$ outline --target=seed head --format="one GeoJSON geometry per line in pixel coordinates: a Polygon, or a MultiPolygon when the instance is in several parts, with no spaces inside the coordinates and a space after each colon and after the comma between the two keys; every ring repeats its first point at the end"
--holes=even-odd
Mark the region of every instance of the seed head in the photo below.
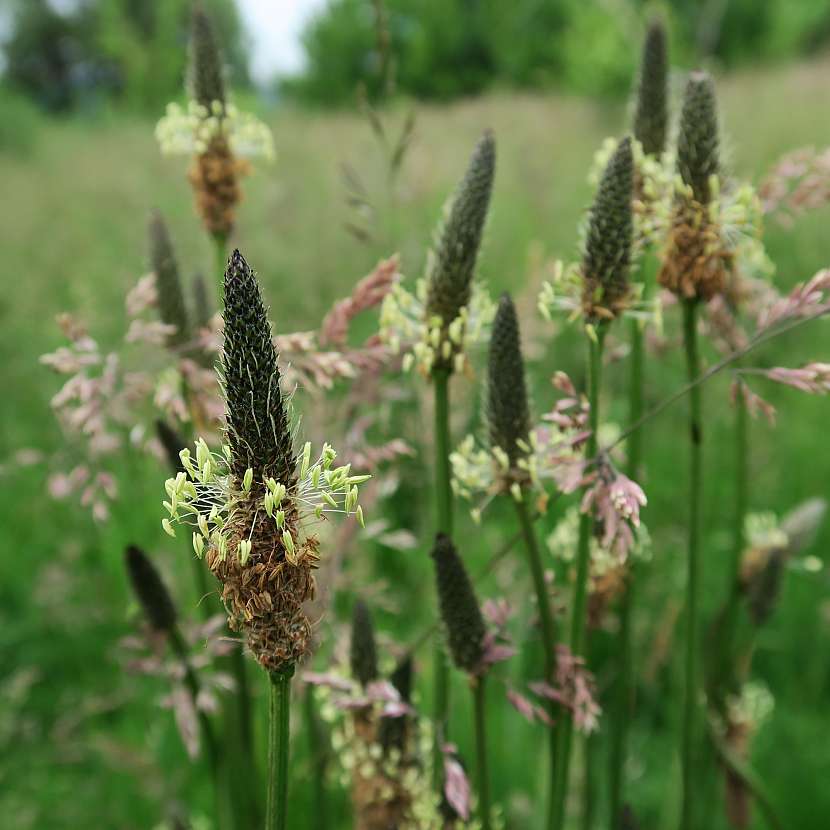
{"type": "Polygon", "coordinates": [[[487,412],[491,447],[500,449],[507,455],[511,468],[522,453],[518,442],[527,442],[530,428],[530,419],[524,367],[521,349],[519,323],[514,304],[509,294],[505,293],[500,298],[493,326],[489,350],[488,379],[488,405],[487,412]]]}
{"type": "Polygon", "coordinates": [[[359,600],[354,603],[353,609],[350,654],[350,663],[353,676],[364,688],[378,677],[377,655],[374,630],[371,614],[368,607],[364,601],[359,600]]]}
{"type": "Polygon", "coordinates": [[[480,673],[484,652],[485,624],[470,579],[453,543],[449,537],[438,533],[431,555],[435,562],[436,582],[440,611],[446,632],[450,653],[456,666],[461,670],[471,674],[480,673]]]}
{"type": "Polygon", "coordinates": [[[177,616],[173,601],[157,570],[147,555],[138,547],[131,545],[125,549],[125,563],[132,588],[151,626],[158,631],[166,632],[171,630],[175,624],[177,616]]]}
{"type": "Polygon", "coordinates": [[[718,151],[718,126],[714,86],[711,78],[707,73],[698,71],[692,73],[687,83],[684,95],[679,128],[677,155],[678,171],[684,183],[691,187],[694,199],[703,206],[711,202],[710,177],[719,172],[718,151]]]}
{"type": "MultiPolygon", "coordinates": [[[[381,745],[387,753],[394,747],[402,752],[405,750],[409,724],[407,715],[399,717],[386,717],[381,719],[379,727],[379,740],[381,745]]],[[[411,656],[406,656],[398,664],[390,677],[390,681],[399,694],[402,702],[407,703],[411,702],[413,663],[411,656]]]]}
{"type": "Polygon", "coordinates": [[[584,281],[583,306],[586,317],[605,319],[614,318],[624,307],[629,291],[628,275],[629,271],[633,230],[632,209],[633,181],[633,161],[630,138],[621,139],[603,173],[590,214],[582,266],[584,281]]]}
{"type": "Polygon", "coordinates": [[[644,40],[633,127],[634,138],[639,141],[646,155],[660,156],[665,148],[668,122],[667,97],[667,78],[668,72],[667,49],[667,33],[662,19],[655,17],[650,24],[644,40]]]}
{"type": "Polygon", "coordinates": [[[194,325],[198,328],[205,328],[209,326],[213,313],[213,308],[209,296],[206,282],[202,274],[198,273],[193,278],[191,286],[194,314],[194,325]]]}
{"type": "Polygon", "coordinates": [[[160,212],[152,211],[148,228],[150,263],[156,277],[159,316],[162,322],[175,327],[175,331],[168,337],[168,345],[179,346],[188,341],[189,329],[187,313],[178,267],[172,243],[167,226],[160,212]]]}
{"type": "Polygon", "coordinates": [[[224,348],[222,361],[227,409],[228,440],[231,448],[233,473],[242,481],[247,469],[253,469],[256,480],[271,477],[290,489],[296,478],[287,406],[280,389],[280,373],[266,308],[254,273],[239,251],[235,250],[229,260],[225,274],[224,301],[224,348]]]}
{"type": "Polygon", "coordinates": [[[486,131],[477,144],[466,172],[455,192],[447,216],[441,229],[427,275],[427,313],[429,317],[438,316],[446,327],[459,316],[460,309],[469,302],[474,271],[487,216],[495,169],[495,141],[492,132],[486,131]]]}
{"type": "Polygon", "coordinates": [[[196,3],[192,11],[188,77],[189,93],[192,99],[209,109],[215,100],[224,105],[226,100],[222,57],[211,20],[201,3],[196,3]]]}

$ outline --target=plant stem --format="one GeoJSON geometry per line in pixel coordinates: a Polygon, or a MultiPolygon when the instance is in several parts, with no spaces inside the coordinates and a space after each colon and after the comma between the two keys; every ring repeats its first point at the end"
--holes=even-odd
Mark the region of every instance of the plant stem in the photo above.
{"type": "MultiPolygon", "coordinates": [[[[451,536],[453,527],[451,480],[449,456],[450,449],[449,410],[449,370],[440,369],[433,372],[434,402],[436,522],[436,531],[451,536]]],[[[447,723],[449,707],[449,671],[447,657],[442,639],[439,635],[434,638],[433,659],[434,683],[433,726],[435,731],[433,745],[433,788],[440,793],[443,785],[443,758],[441,747],[447,737],[447,723]]]]}
{"type": "MultiPolygon", "coordinates": [[[[554,623],[541,555],[534,527],[525,502],[513,499],[518,516],[530,568],[532,574],[537,601],[544,654],[544,663],[545,679],[552,684],[555,669],[556,651],[556,639],[554,623]]],[[[557,732],[551,727],[549,732],[550,779],[548,799],[548,823],[552,816],[557,770],[557,732]]],[[[550,704],[549,708],[552,712],[554,707],[550,704]]]]}
{"type": "Polygon", "coordinates": [[[289,709],[291,679],[294,673],[293,665],[281,671],[269,672],[270,689],[269,712],[269,770],[267,786],[267,797],[265,830],[284,830],[287,826],[287,814],[289,739],[290,724],[289,709]]]}
{"type": "MultiPolygon", "coordinates": [[[[626,565],[624,589],[619,608],[620,620],[617,675],[617,686],[614,696],[616,712],[611,724],[610,773],[610,785],[611,829],[619,828],[622,817],[624,780],[624,771],[627,755],[628,724],[633,713],[632,614],[634,583],[634,561],[630,557],[626,565]]],[[[630,321],[631,351],[629,385],[629,423],[635,423],[642,417],[644,393],[643,365],[644,361],[644,345],[643,330],[639,321],[634,319],[630,321]]],[[[642,432],[638,430],[630,434],[627,444],[629,478],[639,481],[642,456],[642,432]]]]}
{"type": "Polygon", "coordinates": [[[471,679],[474,700],[477,778],[479,803],[479,814],[482,830],[490,830],[491,824],[490,795],[486,733],[486,697],[485,674],[471,679]]]}
{"type": "Polygon", "coordinates": [[[312,801],[313,827],[317,830],[325,830],[328,826],[328,816],[326,787],[327,751],[325,739],[319,718],[314,692],[314,686],[309,683],[305,683],[305,705],[304,709],[309,746],[309,751],[312,767],[312,801]]]}
{"type": "Polygon", "coordinates": [[[217,744],[211,723],[205,711],[198,707],[198,698],[200,687],[199,681],[190,662],[186,644],[178,627],[174,625],[168,633],[168,640],[171,648],[178,658],[184,671],[184,681],[191,699],[191,703],[197,715],[206,757],[210,768],[213,781],[214,793],[217,803],[217,809],[222,778],[220,770],[220,757],[217,744]]]}
{"type": "MultiPolygon", "coordinates": [[[[569,644],[572,655],[577,656],[584,652],[588,577],[590,562],[590,544],[593,533],[593,517],[589,511],[580,516],[577,561],[577,569],[571,618],[569,644]]],[[[573,718],[563,710],[559,730],[557,753],[558,767],[551,826],[557,830],[564,826],[565,809],[573,730],[573,718]]],[[[597,449],[597,431],[599,423],[599,396],[601,377],[603,344],[605,329],[601,324],[597,329],[596,341],[589,337],[589,361],[588,372],[590,415],[590,434],[586,443],[586,459],[593,459],[597,449]]]]}
{"type": "MultiPolygon", "coordinates": [[[[696,745],[697,698],[698,694],[698,600],[700,573],[699,546],[702,485],[702,399],[700,387],[695,385],[690,391],[689,434],[690,442],[690,470],[686,614],[687,618],[682,741],[682,789],[681,830],[691,830],[694,826],[693,817],[696,745]]],[[[683,306],[684,340],[688,378],[691,383],[699,374],[699,357],[697,335],[697,300],[685,300],[683,306]]]]}
{"type": "Polygon", "coordinates": [[[227,253],[226,249],[227,241],[227,235],[219,233],[213,233],[211,237],[214,249],[216,273],[221,291],[227,260],[227,253]]]}

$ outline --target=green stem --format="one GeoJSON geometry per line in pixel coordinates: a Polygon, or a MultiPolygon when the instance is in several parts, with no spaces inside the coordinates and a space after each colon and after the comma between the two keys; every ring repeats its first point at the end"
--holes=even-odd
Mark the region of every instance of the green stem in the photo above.
{"type": "MultiPolygon", "coordinates": [[[[685,685],[683,709],[682,748],[682,787],[681,830],[693,830],[695,768],[698,683],[698,600],[700,575],[699,546],[702,485],[702,399],[700,387],[695,385],[690,391],[689,435],[690,439],[690,471],[686,615],[687,619],[685,665],[685,685]]],[[[697,337],[697,300],[685,300],[683,307],[684,339],[688,378],[691,383],[699,374],[699,357],[697,337]]]]}
{"type": "Polygon", "coordinates": [[[225,269],[227,264],[227,253],[226,248],[227,242],[227,238],[226,234],[217,233],[211,234],[214,250],[216,274],[218,279],[221,292],[223,282],[225,269]]]}
{"type": "MultiPolygon", "coordinates": [[[[436,503],[436,531],[451,536],[453,527],[451,480],[449,456],[450,450],[449,405],[449,370],[439,368],[433,375],[434,399],[435,481],[436,503]]],[[[449,667],[441,635],[434,637],[433,658],[434,685],[433,722],[434,729],[433,754],[433,788],[440,793],[443,786],[443,758],[441,747],[447,737],[447,724],[449,708],[449,667]]]]}
{"type": "MultiPolygon", "coordinates": [[[[572,655],[577,656],[584,652],[586,629],[587,590],[590,561],[590,544],[593,533],[593,517],[589,511],[580,516],[577,559],[577,568],[571,617],[569,646],[572,655]]],[[[573,718],[563,710],[559,730],[557,753],[558,766],[551,825],[556,830],[560,830],[564,826],[565,810],[573,730],[573,718]]],[[[597,449],[597,433],[599,422],[599,396],[601,377],[603,344],[605,329],[601,324],[597,329],[597,340],[589,339],[589,364],[588,369],[590,416],[590,434],[586,444],[585,459],[593,459],[597,449]]]]}
{"type": "Polygon", "coordinates": [[[305,704],[304,708],[309,745],[309,753],[312,765],[311,785],[312,789],[312,805],[313,827],[317,830],[325,830],[328,826],[328,816],[326,786],[327,755],[324,735],[317,711],[313,685],[306,683],[305,688],[305,704]]]}
{"type": "MultiPolygon", "coordinates": [[[[544,661],[545,679],[549,682],[553,681],[556,656],[556,635],[549,594],[545,580],[542,558],[532,520],[528,512],[526,502],[513,499],[515,506],[524,542],[536,594],[544,653],[544,661]]],[[[557,732],[551,727],[548,732],[550,762],[549,767],[548,822],[552,816],[557,770],[557,732]]],[[[548,707],[552,713],[554,708],[552,704],[548,707]]]]}
{"type": "Polygon", "coordinates": [[[269,715],[269,740],[267,796],[265,830],[285,830],[287,823],[288,770],[290,726],[289,708],[291,679],[294,673],[293,665],[281,671],[269,672],[270,688],[269,715]]]}
{"type": "Polygon", "coordinates": [[[199,681],[189,659],[187,647],[183,637],[178,627],[174,625],[168,633],[168,640],[171,648],[178,658],[184,671],[184,681],[199,722],[202,739],[205,750],[205,756],[208,762],[213,780],[215,796],[218,802],[222,779],[220,769],[220,758],[218,746],[211,723],[206,713],[198,705],[198,697],[200,689],[199,681]]]}
{"type": "Polygon", "coordinates": [[[486,729],[486,694],[485,675],[472,678],[472,688],[474,700],[475,719],[476,759],[479,806],[479,814],[482,830],[490,830],[491,826],[490,791],[487,752],[486,729]]]}
{"type": "MultiPolygon", "coordinates": [[[[610,775],[611,829],[615,830],[621,825],[624,791],[624,772],[627,756],[627,742],[629,721],[633,713],[632,614],[634,583],[634,562],[629,558],[619,612],[620,618],[617,677],[617,687],[614,697],[616,712],[611,724],[610,775]]],[[[639,321],[633,318],[630,322],[631,352],[629,386],[629,423],[636,423],[643,414],[644,386],[643,374],[644,352],[643,330],[639,321]]],[[[631,434],[627,442],[628,466],[629,477],[636,481],[640,479],[640,468],[642,461],[642,431],[638,430],[631,434]]]]}

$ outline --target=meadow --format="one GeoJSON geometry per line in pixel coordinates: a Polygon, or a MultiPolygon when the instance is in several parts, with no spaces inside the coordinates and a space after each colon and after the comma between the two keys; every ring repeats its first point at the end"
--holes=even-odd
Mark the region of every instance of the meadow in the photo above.
{"type": "MultiPolygon", "coordinates": [[[[160,825],[181,800],[209,812],[208,782],[191,774],[170,713],[156,705],[164,691],[157,680],[123,672],[121,639],[134,629],[135,607],[123,572],[122,551],[132,541],[150,550],[172,581],[189,586],[187,551],[162,533],[159,522],[165,469],[137,453],[118,462],[119,501],[109,522],[97,523],[73,501],[53,501],[45,486],[54,455],[69,451],[49,406],[59,382],[37,359],[62,343],[54,317],[63,310],[79,315],[102,345],[114,344],[126,329],[124,294],[147,269],[145,236],[148,212],[159,207],[168,219],[184,273],[202,272],[219,295],[212,251],[193,213],[183,163],[159,155],[151,122],[115,115],[92,120],[38,121],[28,146],[0,156],[2,281],[0,352],[3,369],[0,526],[4,529],[0,567],[0,816],[12,828],[145,828],[160,825]]],[[[536,411],[551,407],[550,374],[562,368],[581,386],[584,376],[582,348],[563,320],[552,329],[535,312],[535,295],[549,258],[577,258],[577,227],[592,196],[586,173],[604,137],[623,133],[628,119],[621,104],[565,96],[496,93],[446,106],[414,105],[415,133],[392,194],[387,188],[377,141],[360,114],[282,110],[268,117],[279,156],[273,165],[259,164],[243,184],[245,195],[234,240],[259,274],[277,333],[315,328],[327,309],[382,258],[398,250],[406,278],[420,277],[436,219],[481,130],[492,127],[498,143],[497,173],[479,272],[494,294],[510,289],[521,308],[536,411]],[[344,226],[356,218],[347,203],[342,165],[355,170],[378,208],[374,239],[359,242],[344,226]]],[[[681,652],[674,644],[682,605],[684,504],[677,480],[686,463],[682,401],[647,426],[647,509],[642,513],[653,538],[653,557],[638,596],[636,628],[642,688],[631,740],[630,799],[644,829],[676,826],[679,773],[675,743],[681,652]]],[[[830,746],[824,739],[830,683],[828,576],[826,565],[817,573],[789,572],[776,612],[757,640],[754,674],[774,695],[775,709],[754,742],[752,760],[786,828],[822,828],[830,811],[830,746]]],[[[757,183],[783,153],[800,146],[826,147],[830,133],[830,61],[745,72],[717,79],[728,165],[739,175],[757,183]]],[[[389,520],[414,534],[415,547],[398,551],[375,541],[352,544],[345,567],[355,594],[364,587],[377,602],[377,629],[403,643],[413,640],[434,621],[432,564],[426,555],[431,528],[429,443],[402,467],[403,487],[389,520]]],[[[809,497],[827,495],[826,400],[770,384],[762,390],[779,411],[777,428],[756,420],[751,427],[750,509],[783,514],[809,497]]],[[[727,376],[707,384],[704,620],[723,599],[731,523],[731,423],[727,376]]],[[[513,828],[541,827],[541,811],[533,800],[545,765],[540,731],[504,706],[491,708],[493,794],[513,828]]],[[[829,207],[797,218],[792,228],[768,220],[764,243],[776,266],[775,284],[783,291],[830,263],[829,207]]],[[[753,366],[797,365],[825,355],[828,323],[822,320],[776,340],[755,354],[753,366]]],[[[680,384],[683,373],[676,315],[666,319],[668,346],[650,359],[646,400],[653,404],[680,384]]],[[[513,531],[509,513],[501,510],[477,533],[458,507],[465,561],[475,573],[513,531]]],[[[291,770],[292,827],[305,828],[313,796],[310,758],[299,726],[291,770]]],[[[480,422],[478,383],[454,380],[453,434],[460,436],[480,422]]],[[[510,559],[477,586],[481,597],[520,591],[525,570],[510,559]]],[[[430,419],[430,405],[415,380],[400,381],[408,435],[430,419]]],[[[625,425],[623,363],[612,363],[607,372],[607,421],[625,425]]],[[[319,629],[325,655],[352,612],[350,598],[338,595],[319,629]]],[[[471,746],[463,682],[455,679],[460,712],[453,738],[463,750],[471,746]]],[[[346,795],[331,775],[332,827],[350,827],[346,795]]],[[[429,698],[429,649],[420,652],[418,690],[429,698]]],[[[264,682],[258,689],[257,740],[265,744],[264,682]]],[[[830,528],[826,521],[810,552],[825,560],[830,528]]],[[[401,103],[383,114],[387,122],[401,124],[408,109],[401,103]]],[[[715,804],[707,828],[728,826],[715,804]]],[[[194,596],[180,597],[182,613],[194,609],[194,596]]],[[[300,389],[297,406],[314,406],[300,389]]],[[[611,641],[599,636],[595,648],[608,649],[611,641]]]]}

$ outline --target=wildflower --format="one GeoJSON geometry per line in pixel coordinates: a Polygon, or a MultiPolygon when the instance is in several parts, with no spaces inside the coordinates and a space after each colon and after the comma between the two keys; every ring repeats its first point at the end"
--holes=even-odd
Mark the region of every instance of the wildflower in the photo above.
{"type": "Polygon", "coordinates": [[[764,371],[764,375],[769,379],[792,387],[801,391],[813,394],[824,394],[830,391],[830,364],[817,362],[812,362],[800,368],[777,367],[764,371]]]}
{"type": "Polygon", "coordinates": [[[664,22],[656,16],[649,25],[643,47],[633,126],[633,136],[640,144],[645,155],[652,156],[660,156],[665,148],[668,125],[667,90],[668,63],[667,56],[667,35],[664,22]]]}
{"type": "MultiPolygon", "coordinates": [[[[718,150],[719,140],[714,88],[711,78],[704,72],[695,72],[690,77],[685,90],[678,137],[677,158],[678,180],[661,270],[658,279],[663,286],[683,298],[708,300],[724,291],[728,272],[734,260],[734,245],[728,245],[720,219],[721,195],[718,150]]],[[[750,191],[744,191],[744,198],[751,198],[750,191]]]]}
{"type": "Polygon", "coordinates": [[[149,257],[152,270],[155,276],[156,295],[159,315],[162,323],[172,328],[167,337],[167,344],[174,347],[180,346],[189,339],[189,322],[177,262],[167,226],[162,216],[157,210],[151,214],[149,225],[149,257]]]}
{"type": "Polygon", "coordinates": [[[125,555],[126,566],[131,585],[151,626],[158,631],[168,632],[175,626],[177,616],[175,606],[169,593],[153,563],[140,548],[131,545],[126,548],[125,555]]]}
{"type": "Polygon", "coordinates": [[[435,562],[436,583],[441,614],[447,637],[449,651],[457,667],[469,674],[477,674],[481,672],[483,664],[486,627],[467,572],[452,541],[445,534],[437,534],[431,555],[435,562]]]}
{"type": "Polygon", "coordinates": [[[630,263],[633,227],[632,213],[633,161],[630,137],[620,141],[604,172],[591,210],[582,261],[583,295],[583,313],[590,324],[605,320],[614,319],[625,307],[629,299],[628,275],[630,263]]]}
{"type": "Polygon", "coordinates": [[[510,467],[515,468],[518,458],[527,455],[530,420],[523,359],[521,352],[519,325],[515,307],[509,295],[505,292],[500,299],[491,337],[489,349],[487,415],[491,448],[502,452],[506,457],[510,467]]]}
{"type": "Polygon", "coordinates": [[[488,211],[495,168],[495,140],[488,130],[477,144],[466,172],[448,206],[445,219],[439,229],[434,250],[429,255],[425,278],[419,281],[414,295],[397,284],[384,300],[381,313],[381,339],[396,353],[406,348],[405,368],[415,365],[422,374],[428,375],[435,370],[460,371],[467,367],[466,352],[480,340],[493,315],[492,303],[473,278],[488,211]]]}
{"type": "Polygon", "coordinates": [[[274,156],[272,137],[268,128],[253,115],[241,112],[226,99],[222,74],[222,61],[210,22],[204,11],[199,6],[192,17],[189,81],[191,99],[185,109],[174,103],[168,104],[165,115],[156,126],[156,136],[164,154],[193,156],[193,163],[189,176],[195,195],[197,210],[209,232],[221,239],[227,237],[234,225],[235,209],[241,197],[238,180],[249,169],[244,159],[261,156],[269,160],[274,156]]]}
{"type": "Polygon", "coordinates": [[[190,524],[194,530],[194,546],[204,547],[207,564],[223,585],[223,596],[234,631],[244,627],[252,653],[265,668],[276,672],[301,660],[309,651],[311,627],[302,605],[314,596],[313,571],[318,563],[318,540],[305,526],[334,512],[355,516],[362,522],[358,488],[369,476],[353,475],[350,465],[335,467],[336,451],[326,443],[316,457],[309,442],[298,455],[294,453],[288,407],[280,389],[280,371],[266,311],[254,273],[237,250],[230,259],[225,275],[224,349],[221,362],[227,411],[227,443],[216,453],[200,438],[194,455],[186,448],[179,454],[184,470],[166,482],[170,520],[190,524]]]}
{"type": "Polygon", "coordinates": [[[377,655],[371,614],[365,602],[358,600],[353,607],[351,644],[350,651],[350,658],[353,677],[365,688],[378,677],[377,655]]]}

